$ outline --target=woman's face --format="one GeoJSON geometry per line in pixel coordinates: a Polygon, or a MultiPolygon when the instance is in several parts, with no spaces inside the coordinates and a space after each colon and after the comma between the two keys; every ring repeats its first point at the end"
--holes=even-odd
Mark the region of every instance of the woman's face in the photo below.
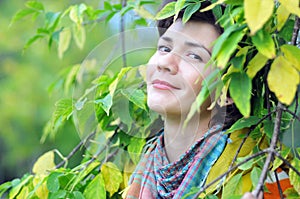
{"type": "Polygon", "coordinates": [[[155,111],[164,116],[179,115],[184,115],[188,113],[190,108],[201,88],[202,81],[211,71],[210,67],[204,67],[210,58],[212,47],[212,42],[220,35],[213,26],[207,23],[191,21],[185,24],[182,24],[181,20],[176,20],[159,39],[156,52],[149,60],[147,68],[147,78],[148,106],[155,111]]]}

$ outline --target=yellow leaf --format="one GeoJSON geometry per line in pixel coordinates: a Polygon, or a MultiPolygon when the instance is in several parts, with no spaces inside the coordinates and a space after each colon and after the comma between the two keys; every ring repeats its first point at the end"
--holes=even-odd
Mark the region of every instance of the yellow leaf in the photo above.
{"type": "Polygon", "coordinates": [[[54,157],[54,152],[52,151],[48,151],[50,152],[47,152],[40,157],[38,159],[35,163],[32,170],[33,173],[38,175],[47,174],[48,171],[55,168],[54,157]]]}
{"type": "Polygon", "coordinates": [[[300,18],[300,13],[299,0],[279,0],[280,3],[291,13],[298,15],[300,18]]]}
{"type": "Polygon", "coordinates": [[[281,50],[284,54],[284,57],[291,63],[292,63],[295,68],[299,71],[300,71],[300,49],[295,46],[291,45],[286,45],[288,44],[281,46],[281,50]]]}
{"type": "Polygon", "coordinates": [[[22,188],[21,192],[17,195],[16,199],[24,199],[28,198],[28,196],[29,190],[27,186],[26,186],[22,188]]]}
{"type": "MultiPolygon", "coordinates": [[[[289,173],[290,181],[294,188],[298,193],[299,195],[300,193],[300,176],[298,176],[298,175],[294,170],[290,169],[289,168],[289,173]]],[[[291,162],[294,167],[299,171],[300,169],[300,160],[296,158],[294,158],[292,162],[291,162]]]]}
{"type": "Polygon", "coordinates": [[[58,50],[58,54],[59,58],[62,58],[64,53],[69,47],[71,39],[71,32],[70,28],[68,28],[64,29],[64,30],[60,32],[59,37],[58,50]]]}
{"type": "Polygon", "coordinates": [[[260,71],[264,66],[268,60],[269,59],[265,57],[265,56],[258,52],[249,63],[247,67],[248,70],[247,71],[248,76],[252,79],[253,78],[254,78],[258,71],[260,71]]]}
{"type": "Polygon", "coordinates": [[[117,192],[123,180],[123,178],[122,174],[115,164],[111,162],[104,163],[101,169],[101,173],[102,173],[105,184],[106,191],[107,190],[110,194],[110,196],[117,192]]]}
{"type": "Polygon", "coordinates": [[[258,30],[262,28],[263,26],[271,16],[273,12],[274,6],[274,1],[272,0],[246,0],[244,1],[245,17],[246,21],[251,31],[251,34],[255,34],[258,30]]]}
{"type": "Polygon", "coordinates": [[[39,176],[35,176],[33,180],[33,186],[34,186],[36,190],[35,193],[38,197],[39,198],[48,198],[49,190],[47,188],[46,181],[44,179],[45,175],[41,175],[39,176]]]}
{"type": "Polygon", "coordinates": [[[291,63],[286,60],[283,56],[278,56],[274,61],[271,66],[267,79],[270,90],[275,93],[275,94],[279,101],[285,104],[290,105],[294,99],[297,88],[297,86],[299,82],[299,74],[297,70],[293,67],[291,63]]]}
{"type": "Polygon", "coordinates": [[[205,8],[200,10],[200,12],[204,12],[212,9],[217,5],[221,4],[226,0],[218,0],[218,1],[205,8]]]}
{"type": "Polygon", "coordinates": [[[277,30],[280,31],[282,27],[283,27],[288,18],[290,14],[290,12],[282,5],[280,5],[277,10],[277,30]]]}

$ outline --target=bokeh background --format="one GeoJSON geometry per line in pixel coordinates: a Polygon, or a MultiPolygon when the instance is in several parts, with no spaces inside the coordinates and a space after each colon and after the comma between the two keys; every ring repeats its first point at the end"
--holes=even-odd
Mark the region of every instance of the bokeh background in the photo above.
{"type": "MultiPolygon", "coordinates": [[[[87,32],[87,42],[82,50],[78,49],[73,42],[70,48],[62,59],[58,58],[57,54],[56,43],[49,49],[47,44],[48,40],[39,40],[23,52],[23,48],[27,40],[34,35],[39,22],[33,22],[29,16],[10,25],[11,19],[18,10],[23,9],[26,1],[20,0],[0,0],[0,184],[6,181],[23,176],[26,173],[30,172],[34,161],[42,154],[47,151],[57,148],[63,155],[67,155],[80,140],[74,127],[71,120],[63,129],[60,129],[55,138],[46,140],[43,144],[40,141],[45,125],[50,118],[54,107],[55,101],[66,95],[59,86],[59,75],[61,71],[77,63],[81,63],[90,51],[106,36],[110,34],[113,28],[104,28],[104,24],[100,23],[89,28],[87,32]],[[54,82],[58,83],[50,93],[49,89],[54,82]]],[[[62,10],[73,4],[81,2],[79,1],[59,1],[43,0],[42,2],[47,10],[57,11],[62,10]]],[[[76,165],[80,160],[81,154],[79,153],[71,159],[69,166],[76,165]]],[[[93,2],[85,1],[85,3],[92,5],[93,2]]]]}

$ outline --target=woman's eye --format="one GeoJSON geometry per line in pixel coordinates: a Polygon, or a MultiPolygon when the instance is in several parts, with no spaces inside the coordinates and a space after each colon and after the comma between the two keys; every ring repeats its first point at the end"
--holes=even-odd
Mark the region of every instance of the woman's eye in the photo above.
{"type": "Polygon", "coordinates": [[[203,60],[199,55],[192,53],[187,55],[189,56],[189,57],[193,59],[200,60],[198,61],[203,61],[203,60]]]}
{"type": "Polygon", "coordinates": [[[162,52],[171,52],[171,49],[169,47],[163,46],[158,46],[158,50],[162,52]]]}

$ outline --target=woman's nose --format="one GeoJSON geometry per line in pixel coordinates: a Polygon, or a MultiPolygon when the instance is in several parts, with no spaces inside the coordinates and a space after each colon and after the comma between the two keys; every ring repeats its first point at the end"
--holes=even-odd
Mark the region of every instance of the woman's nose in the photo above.
{"type": "Polygon", "coordinates": [[[177,73],[178,71],[180,59],[180,56],[178,54],[174,53],[170,53],[163,55],[159,57],[157,68],[160,71],[164,72],[168,72],[173,75],[177,73]]]}

